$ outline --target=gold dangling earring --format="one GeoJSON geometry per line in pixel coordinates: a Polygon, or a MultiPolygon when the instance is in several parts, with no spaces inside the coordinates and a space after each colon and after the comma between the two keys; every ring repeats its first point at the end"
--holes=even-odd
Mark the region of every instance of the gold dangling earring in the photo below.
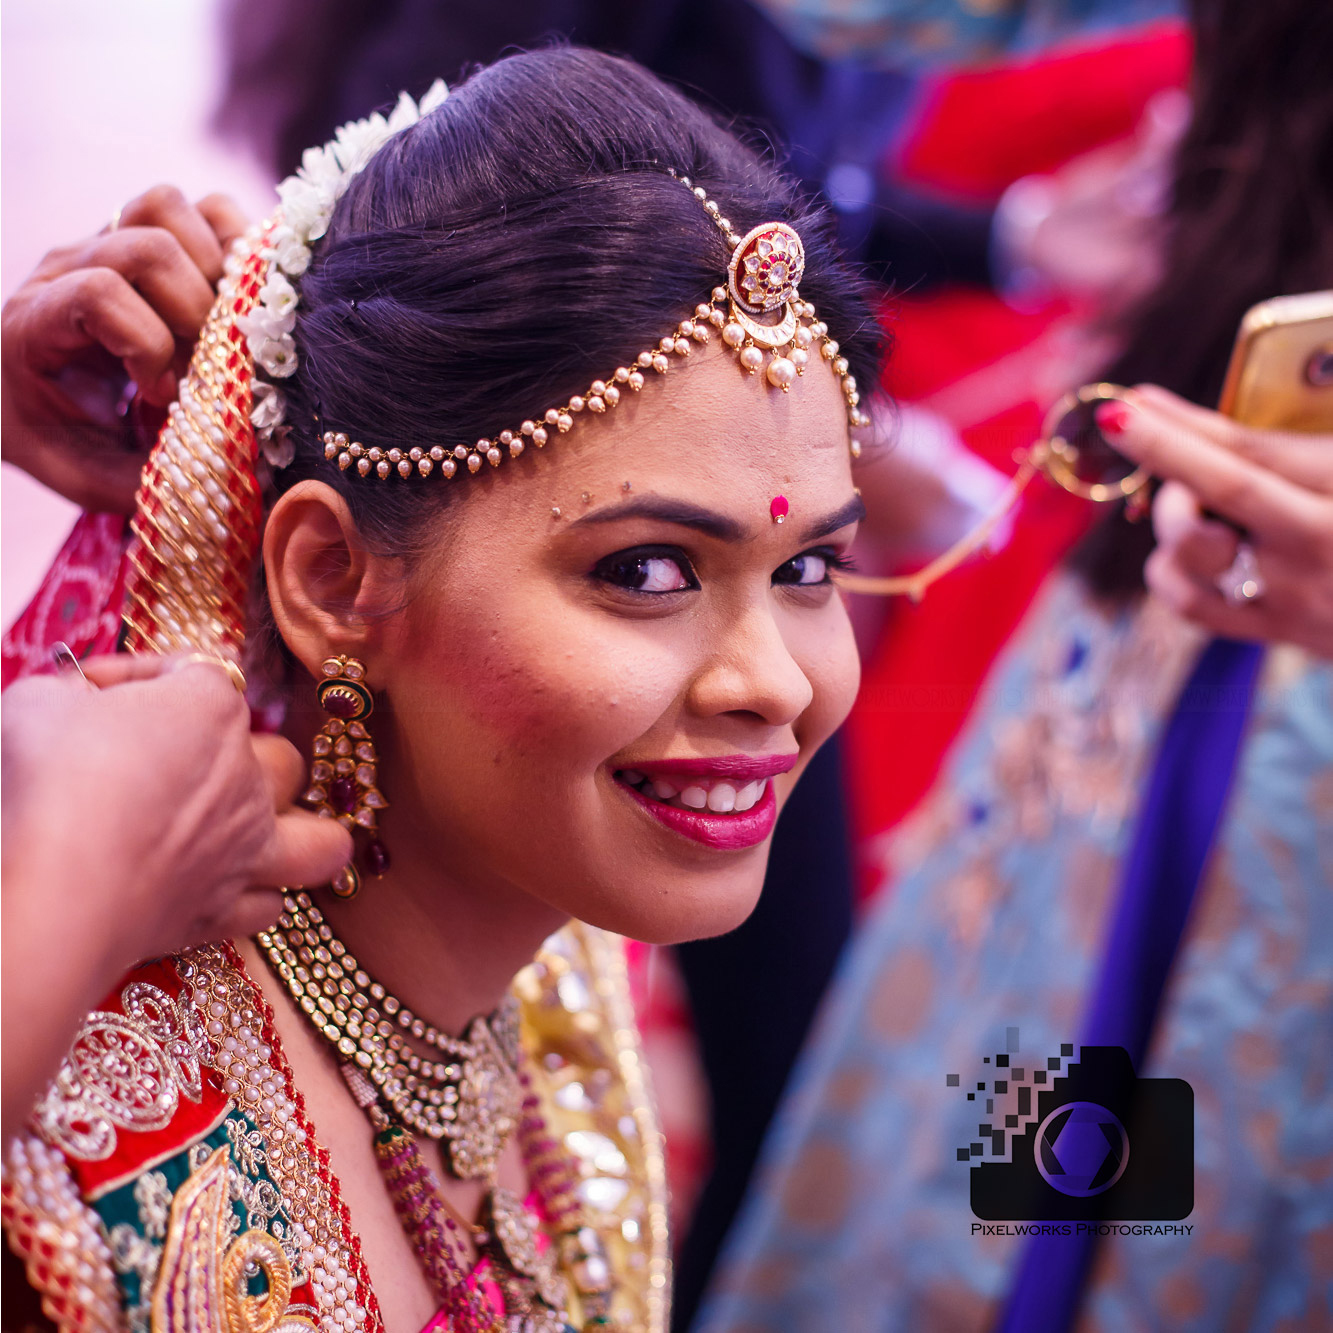
{"type": "MultiPolygon", "coordinates": [[[[365,682],[365,664],[358,659],[340,655],[325,660],[320,667],[323,678],[317,686],[317,700],[328,716],[312,744],[311,785],[302,798],[322,816],[335,818],[353,833],[364,831],[372,835],[362,857],[366,869],[377,878],[389,868],[389,853],[378,836],[378,812],[389,805],[377,787],[377,756],[365,720],[374,709],[373,697],[365,682]]],[[[335,895],[347,900],[356,896],[362,881],[356,865],[350,861],[334,878],[331,887],[335,895]]]]}

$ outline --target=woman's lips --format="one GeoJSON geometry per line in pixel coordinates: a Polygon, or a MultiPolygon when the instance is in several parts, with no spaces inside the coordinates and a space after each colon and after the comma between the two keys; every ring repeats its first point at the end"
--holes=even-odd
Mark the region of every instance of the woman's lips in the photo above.
{"type": "Polygon", "coordinates": [[[649,813],[668,828],[705,845],[721,849],[747,848],[762,842],[771,834],[778,812],[771,777],[793,768],[799,756],[794,755],[765,757],[735,756],[710,760],[663,761],[615,771],[615,780],[649,813]]]}
{"type": "MultiPolygon", "coordinates": [[[[775,776],[790,771],[799,761],[799,752],[780,755],[755,755],[739,754],[726,756],[673,759],[637,762],[620,766],[618,773],[636,772],[651,778],[671,779],[698,778],[734,779],[742,782],[775,776]]],[[[682,787],[685,783],[677,781],[675,785],[682,787]]]]}

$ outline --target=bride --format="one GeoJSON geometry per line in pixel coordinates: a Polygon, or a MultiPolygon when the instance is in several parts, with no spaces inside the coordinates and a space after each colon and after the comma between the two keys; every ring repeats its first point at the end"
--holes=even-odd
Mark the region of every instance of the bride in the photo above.
{"type": "Polygon", "coordinates": [[[271,931],[143,964],[86,1021],[27,1133],[8,1147],[4,1188],[5,1231],[49,1317],[62,1327],[293,1333],[294,1329],[664,1329],[668,1286],[661,1163],[614,934],[662,943],[728,931],[754,907],[775,819],[805,765],[850,709],[859,669],[844,605],[831,583],[863,512],[850,469],[878,350],[873,319],[822,218],[779,174],[693,105],[629,62],[563,48],[518,55],[342,131],[280,189],[280,214],[239,243],[141,483],[122,608],[131,651],[200,651],[222,662],[311,760],[307,804],[355,832],[358,856],[326,891],[289,893],[271,931]]]}

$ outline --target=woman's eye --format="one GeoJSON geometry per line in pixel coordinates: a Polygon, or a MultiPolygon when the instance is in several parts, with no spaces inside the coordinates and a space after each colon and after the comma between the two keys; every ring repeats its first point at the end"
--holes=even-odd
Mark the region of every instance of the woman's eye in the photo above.
{"type": "Polygon", "coordinates": [[[846,567],[851,563],[831,551],[817,551],[802,553],[778,568],[773,575],[773,583],[794,586],[815,586],[828,583],[831,569],[846,567]]]}
{"type": "Polygon", "coordinates": [[[687,561],[680,554],[646,551],[630,551],[616,554],[601,561],[594,571],[596,577],[612,585],[643,593],[660,594],[692,589],[699,586],[687,561]]]}

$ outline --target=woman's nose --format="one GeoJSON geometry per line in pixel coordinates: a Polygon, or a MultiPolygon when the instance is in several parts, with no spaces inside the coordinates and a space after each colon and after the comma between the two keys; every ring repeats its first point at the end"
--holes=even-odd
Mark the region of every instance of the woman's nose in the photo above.
{"type": "Polygon", "coordinates": [[[812,682],[793,656],[769,607],[756,605],[729,626],[691,685],[690,702],[695,712],[707,716],[740,713],[750,714],[771,726],[792,725],[814,699],[812,682]]]}

